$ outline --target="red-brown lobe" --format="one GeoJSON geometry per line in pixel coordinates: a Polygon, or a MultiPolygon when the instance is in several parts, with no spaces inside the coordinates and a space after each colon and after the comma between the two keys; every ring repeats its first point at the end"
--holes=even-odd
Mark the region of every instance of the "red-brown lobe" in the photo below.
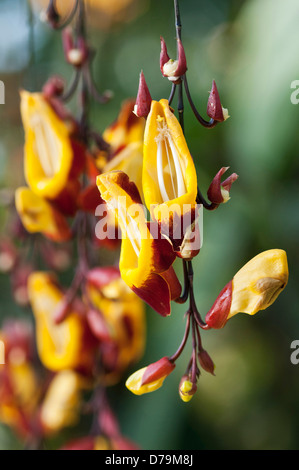
{"type": "Polygon", "coordinates": [[[175,364],[171,362],[170,361],[167,357],[163,357],[158,361],[154,363],[149,365],[146,369],[143,375],[141,384],[142,386],[156,381],[162,378],[163,377],[167,376],[174,370],[175,366],[175,364]]]}
{"type": "Polygon", "coordinates": [[[209,326],[210,328],[219,329],[225,326],[230,310],[231,306],[232,296],[232,281],[230,281],[222,290],[218,296],[212,307],[209,311],[206,316],[205,321],[209,326]]]}

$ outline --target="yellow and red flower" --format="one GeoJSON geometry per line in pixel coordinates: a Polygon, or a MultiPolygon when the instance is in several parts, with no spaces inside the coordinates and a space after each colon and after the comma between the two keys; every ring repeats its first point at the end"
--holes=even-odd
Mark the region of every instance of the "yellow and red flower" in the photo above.
{"type": "Polygon", "coordinates": [[[184,258],[191,258],[200,251],[198,246],[194,251],[185,248],[189,240],[199,235],[195,230],[198,220],[198,208],[196,204],[197,190],[197,178],[195,166],[187,145],[181,126],[169,105],[166,99],[158,101],[152,101],[151,110],[147,118],[144,139],[143,183],[143,192],[146,205],[150,212],[153,219],[159,224],[162,234],[166,235],[171,241],[177,254],[184,258]]]}
{"type": "Polygon", "coordinates": [[[92,366],[93,362],[93,352],[95,345],[84,314],[81,310],[82,306],[74,305],[71,311],[65,320],[57,324],[54,315],[64,298],[64,293],[57,283],[55,277],[48,273],[38,272],[34,272],[29,278],[28,285],[29,297],[36,323],[36,337],[38,353],[41,361],[46,368],[55,372],[67,369],[75,369],[81,371],[88,372],[92,366]]]}
{"type": "Polygon", "coordinates": [[[133,393],[137,395],[141,395],[147,393],[149,393],[158,389],[162,386],[165,379],[175,368],[175,364],[166,357],[162,357],[159,361],[141,369],[132,374],[126,381],[126,387],[133,393]]]}
{"type": "Polygon", "coordinates": [[[272,304],[287,285],[289,273],[286,251],[278,249],[273,249],[261,253],[253,258],[241,268],[229,283],[221,291],[212,307],[207,314],[205,320],[208,326],[212,328],[222,328],[230,318],[240,312],[254,315],[259,311],[267,308],[272,304]]]}
{"type": "Polygon", "coordinates": [[[163,316],[170,315],[170,301],[180,295],[181,287],[173,270],[172,265],[175,259],[175,254],[170,243],[159,235],[158,229],[153,233],[158,227],[147,223],[144,210],[138,190],[135,184],[131,182],[126,174],[120,171],[114,171],[98,176],[97,183],[101,196],[115,213],[122,232],[122,241],[119,267],[122,278],[133,291],[163,316]]]}

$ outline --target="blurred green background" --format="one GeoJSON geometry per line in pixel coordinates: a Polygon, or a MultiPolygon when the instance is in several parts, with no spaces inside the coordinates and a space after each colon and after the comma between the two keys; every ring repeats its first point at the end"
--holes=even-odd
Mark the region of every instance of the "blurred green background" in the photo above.
{"type": "MultiPolygon", "coordinates": [[[[243,264],[258,253],[271,248],[281,248],[287,251],[290,274],[289,284],[273,306],[254,317],[239,314],[222,329],[203,333],[203,344],[216,364],[216,377],[203,372],[199,381],[197,394],[189,404],[183,404],[178,395],[178,383],[184,371],[190,350],[181,358],[174,373],[168,378],[161,389],[152,394],[136,397],[126,390],[123,382],[111,389],[110,397],[121,423],[122,432],[145,449],[299,449],[299,367],[290,362],[291,342],[299,338],[298,306],[299,262],[299,107],[291,103],[291,83],[299,78],[299,4],[297,0],[181,0],[182,36],[188,60],[188,79],[194,102],[204,116],[212,79],[216,81],[223,105],[229,109],[230,119],[210,131],[199,125],[185,100],[186,138],[197,165],[200,190],[205,193],[213,177],[223,165],[240,175],[231,192],[231,201],[214,212],[204,214],[204,245],[194,263],[196,296],[199,309],[204,315],[211,306],[219,292],[243,264]]],[[[0,188],[14,188],[23,182],[22,155],[23,136],[19,112],[19,89],[39,90],[50,74],[57,73],[70,80],[72,74],[69,66],[64,64],[60,35],[41,23],[37,14],[31,17],[26,0],[0,0],[0,78],[6,86],[6,104],[0,107],[0,188]]],[[[92,120],[101,131],[116,118],[121,101],[136,94],[140,70],[143,70],[153,98],[158,100],[169,96],[170,83],[161,76],[159,68],[160,36],[165,37],[171,57],[175,56],[175,32],[172,0],[139,2],[139,14],[100,28],[94,18],[89,37],[97,52],[94,63],[94,78],[100,90],[113,89],[114,99],[106,105],[92,107],[92,120]]],[[[175,351],[182,338],[184,306],[174,305],[171,318],[163,319],[149,309],[147,343],[145,355],[138,368],[175,351]]],[[[7,276],[0,277],[1,302],[0,319],[23,315],[23,311],[12,302],[7,276]]],[[[8,430],[0,425],[0,449],[21,447],[8,430]]],[[[0,221],[4,224],[3,210],[0,221]]]]}

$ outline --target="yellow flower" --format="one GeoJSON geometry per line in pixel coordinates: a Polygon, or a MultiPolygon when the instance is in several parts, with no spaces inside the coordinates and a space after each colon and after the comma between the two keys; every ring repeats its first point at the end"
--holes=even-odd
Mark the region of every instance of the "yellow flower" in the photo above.
{"type": "Polygon", "coordinates": [[[150,212],[153,219],[158,222],[161,228],[161,233],[169,237],[174,246],[175,251],[182,257],[189,258],[195,255],[189,249],[183,250],[188,243],[188,238],[194,238],[194,227],[198,217],[196,206],[197,186],[197,176],[193,160],[189,150],[181,127],[166,99],[158,101],[152,101],[151,111],[147,118],[144,138],[143,191],[146,205],[150,212]]]}
{"type": "Polygon", "coordinates": [[[135,183],[140,193],[142,192],[142,175],[143,153],[143,140],[145,123],[144,119],[136,117],[133,113],[135,100],[128,100],[123,103],[118,117],[116,121],[104,131],[103,136],[104,140],[110,145],[111,156],[108,162],[101,168],[103,173],[115,170],[122,171],[128,175],[130,180],[135,183]]]}
{"type": "Polygon", "coordinates": [[[173,370],[175,368],[175,364],[170,361],[166,356],[155,363],[141,369],[132,374],[126,381],[126,386],[130,391],[136,395],[140,395],[154,391],[158,389],[162,386],[165,379],[173,370]]]}
{"type": "Polygon", "coordinates": [[[24,162],[25,168],[25,177],[28,184],[34,193],[42,197],[53,199],[57,197],[66,186],[73,160],[73,151],[70,136],[70,130],[66,124],[55,112],[51,106],[44,97],[42,93],[30,93],[26,91],[21,91],[21,113],[25,134],[25,158],[24,162]]]}
{"type": "Polygon", "coordinates": [[[35,233],[39,232],[44,234],[48,238],[55,241],[65,241],[71,238],[71,232],[66,219],[51,203],[37,195],[28,188],[24,187],[16,189],[15,198],[15,203],[17,211],[26,230],[31,233],[35,233]]]}
{"type": "Polygon", "coordinates": [[[205,321],[212,328],[219,328],[223,327],[228,319],[241,312],[253,315],[259,311],[267,308],[272,304],[287,285],[289,273],[286,251],[278,249],[273,249],[261,253],[256,256],[240,269],[230,282],[223,289],[218,296],[213,306],[207,314],[205,321]]]}
{"type": "Polygon", "coordinates": [[[80,375],[71,370],[63,370],[54,376],[47,391],[41,407],[40,418],[44,430],[48,433],[58,432],[65,427],[75,425],[79,419],[79,415],[82,391],[86,387],[86,383],[80,375]]]}
{"type": "Polygon", "coordinates": [[[86,326],[84,317],[74,309],[63,322],[56,324],[54,320],[54,314],[63,298],[64,294],[57,285],[55,280],[49,273],[35,272],[29,276],[28,287],[30,301],[36,321],[36,332],[37,346],[40,359],[45,367],[53,371],[59,371],[63,369],[71,369],[85,367],[89,367],[92,357],[90,349],[92,345],[87,341],[86,332],[86,326]]]}
{"type": "Polygon", "coordinates": [[[126,174],[120,171],[114,171],[98,176],[97,183],[101,196],[115,213],[122,232],[122,241],[119,267],[122,278],[131,289],[163,316],[170,315],[170,300],[180,295],[180,288],[176,275],[170,275],[171,266],[174,261],[175,257],[171,244],[165,239],[161,238],[157,232],[154,237],[146,220],[139,193],[135,184],[131,182],[126,174]]]}

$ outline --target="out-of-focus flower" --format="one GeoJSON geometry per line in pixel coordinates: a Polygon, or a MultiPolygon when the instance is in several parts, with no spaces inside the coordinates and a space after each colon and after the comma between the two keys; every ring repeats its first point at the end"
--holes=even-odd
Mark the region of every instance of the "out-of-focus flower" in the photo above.
{"type": "Polygon", "coordinates": [[[153,219],[158,222],[162,234],[167,236],[171,241],[178,255],[188,259],[198,253],[199,249],[194,251],[184,250],[189,238],[196,236],[195,227],[198,215],[196,204],[197,188],[197,177],[195,167],[180,124],[169,106],[168,101],[164,99],[159,102],[152,101],[151,111],[147,119],[144,137],[143,190],[146,205],[150,212],[153,219]]]}
{"type": "Polygon", "coordinates": [[[34,193],[44,198],[53,199],[57,198],[63,190],[67,187],[68,181],[78,174],[82,168],[84,161],[84,156],[82,147],[77,143],[72,135],[74,130],[73,125],[59,117],[42,93],[30,93],[26,91],[21,91],[21,112],[25,135],[24,163],[25,167],[25,177],[28,184],[34,193]]]}
{"type": "Polygon", "coordinates": [[[163,316],[170,315],[170,300],[176,298],[180,295],[181,287],[174,272],[172,267],[175,257],[171,243],[159,236],[159,232],[152,234],[150,225],[146,221],[144,210],[137,187],[131,182],[126,174],[120,171],[114,171],[98,176],[97,183],[102,197],[114,211],[122,231],[122,241],[119,267],[122,278],[133,291],[163,316]]]}
{"type": "Polygon", "coordinates": [[[70,239],[72,234],[66,219],[50,202],[37,195],[28,188],[24,187],[16,189],[15,198],[15,203],[17,211],[26,230],[30,233],[42,233],[51,240],[59,242],[65,241],[70,239]]]}
{"type": "Polygon", "coordinates": [[[126,383],[126,387],[133,393],[137,395],[141,395],[147,393],[149,393],[158,389],[162,386],[165,379],[175,368],[175,364],[166,357],[164,357],[156,362],[135,372],[127,379],[126,383]]]}
{"type": "Polygon", "coordinates": [[[12,270],[15,266],[17,262],[18,256],[17,250],[15,246],[11,241],[11,240],[5,237],[4,237],[0,239],[0,272],[3,273],[8,273],[12,271],[12,270]]]}
{"type": "Polygon", "coordinates": [[[139,360],[144,350],[145,338],[145,310],[143,302],[130,290],[120,276],[119,269],[112,267],[96,268],[90,271],[87,276],[87,293],[93,304],[97,310],[88,310],[87,317],[92,332],[100,341],[101,358],[105,372],[105,381],[110,384],[115,382],[131,364],[139,360]]]}
{"type": "Polygon", "coordinates": [[[54,315],[63,299],[64,294],[57,284],[56,280],[50,273],[34,272],[29,278],[28,285],[29,297],[35,318],[36,322],[36,338],[39,357],[45,367],[52,371],[60,371],[64,369],[74,369],[88,371],[92,365],[93,361],[93,353],[94,343],[83,312],[79,311],[77,305],[73,307],[71,311],[65,320],[58,324],[55,322],[54,315]]]}
{"type": "Polygon", "coordinates": [[[235,172],[227,178],[224,182],[221,182],[221,178],[228,169],[228,167],[222,167],[219,171],[213,180],[207,192],[208,197],[211,202],[218,205],[218,204],[225,203],[230,199],[230,190],[233,183],[237,180],[238,176],[235,172]]]}
{"type": "MultiPolygon", "coordinates": [[[[105,30],[111,28],[113,24],[126,21],[126,22],[132,20],[141,14],[147,4],[146,0],[86,0],[88,22],[95,27],[100,28],[105,30]]],[[[72,9],[74,4],[72,0],[63,0],[56,2],[58,11],[57,12],[62,18],[66,18],[72,9]]],[[[33,4],[38,8],[43,7],[44,11],[45,12],[48,6],[49,0],[32,0],[33,4]]],[[[47,19],[46,13],[44,13],[41,17],[47,19]]]]}
{"type": "Polygon", "coordinates": [[[288,264],[285,250],[273,249],[261,253],[256,256],[241,268],[233,278],[224,288],[220,293],[212,307],[207,314],[205,321],[212,328],[222,328],[230,318],[240,312],[255,315],[258,311],[263,310],[273,304],[273,303],[286,286],[288,281],[288,264]]]}
{"type": "Polygon", "coordinates": [[[21,437],[26,439],[32,435],[35,425],[35,410],[37,406],[40,395],[40,386],[37,375],[32,364],[33,358],[33,332],[31,326],[25,322],[21,321],[6,321],[0,333],[0,339],[4,345],[5,357],[5,363],[0,366],[0,421],[10,427],[21,437]]]}
{"type": "Polygon", "coordinates": [[[86,379],[85,379],[77,373],[72,370],[63,370],[56,374],[53,378],[48,388],[40,409],[40,421],[45,433],[52,433],[57,432],[66,427],[75,425],[78,421],[83,390],[86,388],[86,379]]]}
{"type": "Polygon", "coordinates": [[[121,436],[122,435],[112,438],[110,438],[104,435],[99,435],[97,436],[89,436],[71,441],[62,447],[62,450],[125,450],[137,450],[139,449],[137,445],[125,437],[121,436]]]}
{"type": "Polygon", "coordinates": [[[33,271],[33,266],[29,263],[21,263],[16,266],[16,268],[11,272],[10,279],[13,297],[16,303],[21,306],[25,307],[29,305],[28,282],[29,277],[33,271]]]}
{"type": "Polygon", "coordinates": [[[104,131],[103,136],[104,140],[110,145],[110,152],[109,161],[100,167],[103,173],[110,171],[117,170],[125,172],[136,185],[141,195],[142,193],[142,175],[143,153],[143,140],[145,124],[144,119],[138,117],[133,113],[135,102],[134,100],[128,100],[123,103],[118,117],[116,121],[104,131]]]}

